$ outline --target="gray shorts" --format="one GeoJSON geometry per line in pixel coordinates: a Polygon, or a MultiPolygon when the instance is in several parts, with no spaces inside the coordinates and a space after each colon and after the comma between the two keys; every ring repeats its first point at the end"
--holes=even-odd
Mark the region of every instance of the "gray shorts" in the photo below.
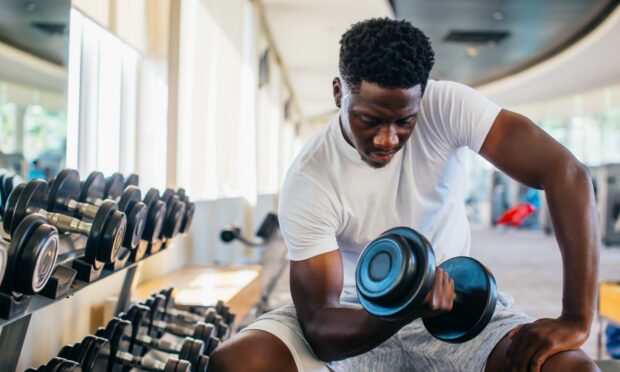
{"type": "MultiPolygon", "coordinates": [[[[305,339],[297,319],[294,305],[290,304],[265,314],[245,329],[263,330],[274,335],[284,342],[291,351],[299,372],[338,371],[353,371],[357,372],[374,371],[465,371],[470,372],[483,370],[488,357],[498,342],[511,330],[520,324],[532,322],[532,318],[515,308],[512,298],[503,294],[499,294],[496,309],[491,321],[479,336],[468,342],[460,344],[450,344],[437,340],[428,333],[419,319],[405,326],[389,339],[372,350],[360,355],[336,362],[323,363],[315,356],[305,339]]],[[[359,306],[353,298],[349,297],[347,303],[359,306]]]]}

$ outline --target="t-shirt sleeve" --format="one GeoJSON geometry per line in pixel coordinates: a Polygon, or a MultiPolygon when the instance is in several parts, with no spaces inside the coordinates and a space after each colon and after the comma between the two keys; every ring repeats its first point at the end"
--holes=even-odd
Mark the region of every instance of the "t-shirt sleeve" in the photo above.
{"type": "Polygon", "coordinates": [[[336,211],[332,202],[329,198],[327,191],[313,179],[301,173],[294,172],[288,174],[285,181],[280,195],[278,216],[282,234],[289,252],[290,259],[295,261],[303,260],[331,251],[338,249],[336,238],[336,233],[338,225],[338,219],[336,211]]]}
{"type": "Polygon", "coordinates": [[[479,152],[493,123],[500,111],[501,107],[476,90],[459,83],[448,81],[435,82],[430,98],[427,102],[430,106],[431,115],[438,117],[441,127],[437,128],[453,148],[467,147],[474,151],[479,152]]]}

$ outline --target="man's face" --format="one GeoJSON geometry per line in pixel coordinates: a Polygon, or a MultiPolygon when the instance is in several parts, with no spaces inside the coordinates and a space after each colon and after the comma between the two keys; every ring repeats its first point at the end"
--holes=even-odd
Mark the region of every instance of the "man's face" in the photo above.
{"type": "Polygon", "coordinates": [[[345,138],[359,153],[363,161],[375,168],[380,168],[388,164],[396,153],[403,147],[411,135],[415,127],[423,93],[420,84],[407,89],[393,88],[382,88],[377,85],[363,81],[360,85],[359,90],[352,92],[345,82],[336,77],[333,83],[333,90],[336,104],[341,110],[341,125],[345,138]]]}

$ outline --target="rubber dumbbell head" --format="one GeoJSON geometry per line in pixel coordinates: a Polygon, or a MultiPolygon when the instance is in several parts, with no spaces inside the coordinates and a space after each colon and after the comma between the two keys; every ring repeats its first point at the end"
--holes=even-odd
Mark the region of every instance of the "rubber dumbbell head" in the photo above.
{"type": "Polygon", "coordinates": [[[18,225],[13,233],[4,260],[6,269],[4,277],[0,286],[5,293],[18,293],[28,295],[33,295],[41,291],[47,283],[52,273],[58,256],[59,244],[58,232],[56,228],[48,224],[46,219],[42,216],[37,214],[32,214],[25,217],[18,225]]]}
{"type": "Polygon", "coordinates": [[[125,188],[126,188],[131,185],[131,186],[135,186],[138,187],[139,185],[139,177],[137,174],[133,173],[129,175],[128,175],[126,179],[125,180],[125,188]]]}
{"type": "Polygon", "coordinates": [[[145,227],[143,232],[142,239],[147,241],[152,242],[160,238],[161,233],[166,216],[166,204],[160,200],[159,190],[151,188],[145,195],[143,201],[148,210],[145,227]]]}
{"type": "Polygon", "coordinates": [[[104,198],[113,200],[118,201],[120,198],[125,188],[125,184],[123,175],[117,172],[108,177],[106,180],[104,191],[104,198]]]}

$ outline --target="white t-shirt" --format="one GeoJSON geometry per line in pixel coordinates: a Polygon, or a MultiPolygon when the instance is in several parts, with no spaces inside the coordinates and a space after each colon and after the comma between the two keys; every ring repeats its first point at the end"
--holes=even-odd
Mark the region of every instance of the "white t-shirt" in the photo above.
{"type": "Polygon", "coordinates": [[[454,82],[429,80],[422,100],[416,126],[410,139],[385,167],[376,169],[362,161],[356,149],[346,142],[339,124],[339,114],[333,116],[325,127],[306,144],[289,169],[281,193],[279,205],[279,218],[281,229],[291,260],[304,260],[339,248],[343,257],[345,286],[354,286],[354,276],[357,259],[367,244],[386,230],[398,226],[408,226],[422,233],[431,243],[435,252],[437,263],[458,255],[468,255],[470,247],[470,232],[464,203],[466,182],[465,159],[467,148],[479,152],[489,130],[501,108],[473,89],[454,82]]]}

